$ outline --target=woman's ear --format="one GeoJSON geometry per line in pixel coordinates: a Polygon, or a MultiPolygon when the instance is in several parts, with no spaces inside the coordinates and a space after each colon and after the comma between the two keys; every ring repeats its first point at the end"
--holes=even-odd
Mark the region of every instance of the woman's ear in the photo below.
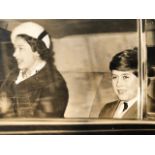
{"type": "Polygon", "coordinates": [[[35,50],[34,54],[36,57],[40,57],[39,53],[36,51],[35,50]]]}

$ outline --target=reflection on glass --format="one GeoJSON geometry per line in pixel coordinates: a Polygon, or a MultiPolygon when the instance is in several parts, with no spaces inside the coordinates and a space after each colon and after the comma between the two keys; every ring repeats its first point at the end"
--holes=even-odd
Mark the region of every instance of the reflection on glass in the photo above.
{"type": "Polygon", "coordinates": [[[155,30],[155,20],[153,19],[148,19],[150,20],[145,20],[145,32],[146,40],[147,56],[147,60],[148,76],[147,87],[147,91],[145,92],[148,97],[146,103],[146,111],[148,118],[155,119],[155,30]],[[153,104],[151,105],[147,104],[151,101],[153,104]]]}
{"type": "MultiPolygon", "coordinates": [[[[111,73],[109,69],[109,64],[113,56],[119,52],[128,49],[132,49],[137,46],[138,42],[136,20],[122,20],[32,20],[43,26],[48,30],[51,35],[53,39],[53,49],[55,53],[54,57],[55,59],[55,65],[63,76],[69,91],[69,97],[66,108],[62,115],[66,118],[98,118],[99,114],[101,110],[105,104],[116,100],[118,98],[116,94],[113,90],[111,77],[111,73]]],[[[1,47],[4,52],[0,53],[1,55],[2,63],[0,67],[5,71],[0,73],[2,83],[6,76],[12,68],[20,64],[19,68],[23,66],[18,59],[17,63],[13,58],[13,54],[17,60],[17,53],[12,52],[19,47],[15,44],[15,49],[11,48],[7,49],[8,45],[10,45],[10,40],[6,41],[1,41],[1,47]],[[4,77],[1,75],[3,72],[4,77]]],[[[15,93],[13,96],[9,96],[11,100],[16,98],[16,101],[21,100],[25,100],[24,104],[29,103],[29,100],[33,103],[33,96],[40,95],[38,90],[37,94],[34,94],[33,87],[34,83],[29,83],[29,88],[32,88],[30,93],[28,95],[29,99],[27,99],[22,96],[15,97],[15,93]]],[[[8,27],[4,27],[6,31],[11,31],[18,25],[26,21],[20,20],[13,20],[11,21],[7,21],[8,27]]],[[[23,37],[26,38],[22,33],[16,42],[21,43],[23,37]]],[[[18,103],[12,106],[16,109],[22,109],[22,107],[18,103]]],[[[63,100],[63,95],[60,95],[61,97],[58,96],[56,103],[60,103],[59,99],[63,100]]],[[[18,112],[18,110],[15,110],[19,116],[26,112],[18,112]]],[[[63,94],[64,91],[60,91],[65,87],[61,88],[58,94],[63,94]]],[[[44,106],[44,111],[45,110],[48,111],[48,106],[44,106]]],[[[29,115],[35,113],[28,110],[29,115]]],[[[20,77],[16,82],[20,84],[20,77]]],[[[53,100],[54,92],[50,99],[53,100]]],[[[19,92],[25,94],[19,88],[19,92]]],[[[44,101],[43,105],[46,105],[46,102],[44,101]]],[[[37,82],[36,82],[34,86],[37,86],[37,82]]],[[[58,108],[63,106],[55,106],[58,108]]],[[[45,81],[49,80],[47,77],[45,81]]],[[[23,84],[22,87],[26,88],[23,84]]],[[[56,82],[60,87],[59,83],[56,82]]]]}

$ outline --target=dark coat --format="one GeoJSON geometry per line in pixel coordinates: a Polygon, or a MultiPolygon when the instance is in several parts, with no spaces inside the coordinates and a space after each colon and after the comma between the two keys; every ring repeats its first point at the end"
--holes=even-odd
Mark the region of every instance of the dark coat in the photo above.
{"type": "Polygon", "coordinates": [[[1,92],[6,92],[7,97],[8,97],[11,102],[11,107],[10,111],[14,112],[13,113],[13,114],[9,116],[26,117],[64,117],[64,113],[66,109],[69,97],[67,88],[66,83],[61,75],[56,68],[52,68],[52,70],[47,64],[44,68],[34,75],[18,84],[16,86],[15,81],[18,75],[18,72],[14,71],[7,79],[2,85],[1,92]]]}
{"type": "MultiPolygon", "coordinates": [[[[106,118],[111,119],[113,118],[118,106],[120,102],[118,99],[117,101],[111,102],[106,104],[102,109],[99,115],[99,118],[106,118]]],[[[137,102],[135,102],[130,108],[123,116],[121,119],[137,119],[137,102]]],[[[147,105],[145,106],[144,107],[144,117],[146,117],[146,111],[150,111],[154,112],[153,111],[155,112],[155,100],[151,99],[153,98],[148,97],[147,101],[147,105]],[[147,110],[146,109],[147,107],[147,110]]]]}

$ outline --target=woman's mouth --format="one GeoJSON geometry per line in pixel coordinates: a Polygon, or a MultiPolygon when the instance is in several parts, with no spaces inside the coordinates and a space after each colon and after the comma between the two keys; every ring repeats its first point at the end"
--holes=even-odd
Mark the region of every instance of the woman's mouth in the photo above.
{"type": "Polygon", "coordinates": [[[22,63],[24,61],[20,60],[17,60],[18,65],[22,63]]]}

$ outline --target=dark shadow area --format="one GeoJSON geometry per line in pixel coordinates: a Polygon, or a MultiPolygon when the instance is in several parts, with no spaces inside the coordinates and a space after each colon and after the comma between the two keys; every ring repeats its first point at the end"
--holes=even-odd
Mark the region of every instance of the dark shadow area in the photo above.
{"type": "MultiPolygon", "coordinates": [[[[52,37],[57,38],[66,37],[64,36],[79,34],[84,34],[101,33],[105,33],[124,32],[135,32],[137,29],[136,23],[136,19],[59,19],[45,20],[39,19],[41,20],[30,20],[36,22],[47,28],[47,31],[51,32],[52,37]]],[[[23,22],[28,20],[17,20],[23,22]]]]}
{"type": "Polygon", "coordinates": [[[1,68],[0,73],[0,81],[3,81],[11,70],[13,69],[11,68],[17,67],[16,63],[12,56],[13,50],[13,46],[10,41],[10,32],[4,29],[0,28],[0,70],[1,68]]]}
{"type": "Polygon", "coordinates": [[[155,67],[155,46],[150,46],[152,47],[147,47],[147,53],[148,63],[153,67],[155,67]]]}

